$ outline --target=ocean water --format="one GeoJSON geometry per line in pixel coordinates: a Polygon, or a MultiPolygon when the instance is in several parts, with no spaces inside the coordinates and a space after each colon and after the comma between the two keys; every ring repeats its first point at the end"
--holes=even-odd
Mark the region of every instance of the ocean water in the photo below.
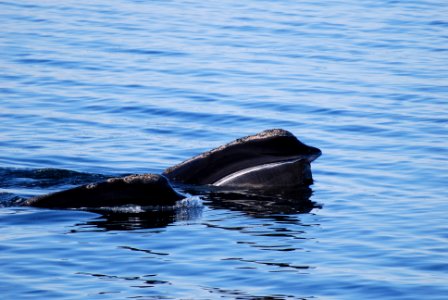
{"type": "Polygon", "coordinates": [[[136,1],[127,0],[103,1],[5,1],[0,1],[0,296],[5,299],[448,299],[448,2],[439,0],[255,1],[136,1]],[[98,213],[17,207],[16,199],[56,191],[113,176],[134,173],[158,172],[197,154],[233,140],[270,128],[283,128],[295,134],[301,141],[322,149],[323,155],[312,164],[314,183],[308,208],[295,203],[261,203],[192,196],[171,212],[98,213]]]}

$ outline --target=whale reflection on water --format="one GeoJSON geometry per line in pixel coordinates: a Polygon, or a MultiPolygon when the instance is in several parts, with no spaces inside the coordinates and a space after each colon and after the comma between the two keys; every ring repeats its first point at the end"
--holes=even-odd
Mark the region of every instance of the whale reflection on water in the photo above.
{"type": "Polygon", "coordinates": [[[265,218],[283,221],[294,215],[308,213],[315,208],[320,208],[320,205],[310,200],[313,191],[308,187],[278,191],[267,191],[262,192],[254,190],[239,190],[226,188],[201,186],[182,186],[182,191],[191,195],[196,195],[180,201],[184,204],[162,209],[146,208],[135,206],[112,208],[87,209],[100,215],[77,226],[77,230],[85,230],[89,231],[96,230],[108,231],[164,228],[176,222],[193,222],[201,218],[204,207],[234,211],[242,213],[253,218],[265,218]]]}

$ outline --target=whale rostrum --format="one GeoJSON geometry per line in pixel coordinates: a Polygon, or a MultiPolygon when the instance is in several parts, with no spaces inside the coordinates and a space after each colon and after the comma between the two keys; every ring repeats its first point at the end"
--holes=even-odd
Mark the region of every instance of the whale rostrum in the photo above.
{"type": "Polygon", "coordinates": [[[169,206],[174,204],[185,196],[174,190],[170,183],[177,185],[212,186],[232,188],[255,189],[259,190],[268,189],[282,189],[294,187],[306,187],[313,183],[310,163],[322,154],[318,148],[305,145],[289,132],[281,129],[271,129],[253,135],[238,139],[225,145],[203,153],[165,170],[162,175],[152,174],[131,175],[119,178],[111,178],[105,181],[80,186],[70,189],[45,195],[34,197],[24,201],[23,205],[50,208],[86,208],[109,207],[128,205],[151,206],[169,206]]]}

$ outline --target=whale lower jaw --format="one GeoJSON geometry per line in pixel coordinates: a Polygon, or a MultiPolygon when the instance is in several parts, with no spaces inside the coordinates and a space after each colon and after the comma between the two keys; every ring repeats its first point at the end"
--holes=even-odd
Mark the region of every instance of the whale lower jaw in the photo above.
{"type": "Polygon", "coordinates": [[[306,186],[312,184],[313,180],[310,165],[307,159],[299,158],[299,159],[267,163],[254,166],[243,169],[228,175],[212,183],[212,185],[225,187],[248,188],[277,188],[301,186],[306,186]]]}

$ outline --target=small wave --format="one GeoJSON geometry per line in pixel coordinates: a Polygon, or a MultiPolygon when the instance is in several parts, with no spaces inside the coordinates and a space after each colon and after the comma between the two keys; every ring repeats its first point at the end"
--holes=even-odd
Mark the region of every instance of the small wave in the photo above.
{"type": "Polygon", "coordinates": [[[203,201],[201,197],[199,196],[189,196],[179,201],[178,201],[174,207],[175,209],[192,208],[202,208],[203,206],[203,201]]]}

